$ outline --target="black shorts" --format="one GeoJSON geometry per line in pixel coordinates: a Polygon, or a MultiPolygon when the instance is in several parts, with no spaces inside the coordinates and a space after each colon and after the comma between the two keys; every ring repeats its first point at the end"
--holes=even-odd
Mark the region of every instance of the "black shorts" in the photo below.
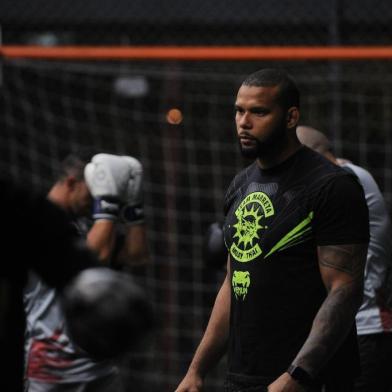
{"type": "Polygon", "coordinates": [[[358,336],[361,362],[361,376],[356,380],[355,391],[358,392],[367,392],[371,391],[384,392],[392,392],[392,379],[390,375],[392,359],[392,333],[380,333],[378,334],[371,334],[358,336]]]}
{"type": "MultiPolygon", "coordinates": [[[[233,374],[227,374],[225,384],[224,392],[268,392],[268,387],[274,380],[274,378],[268,377],[255,377],[233,374]]],[[[341,377],[334,378],[324,384],[308,389],[309,392],[354,392],[353,379],[345,379],[341,377]]]]}
{"type": "Polygon", "coordinates": [[[234,374],[228,373],[225,380],[225,385],[224,392],[267,392],[268,385],[274,380],[266,377],[257,377],[241,375],[234,374]]]}

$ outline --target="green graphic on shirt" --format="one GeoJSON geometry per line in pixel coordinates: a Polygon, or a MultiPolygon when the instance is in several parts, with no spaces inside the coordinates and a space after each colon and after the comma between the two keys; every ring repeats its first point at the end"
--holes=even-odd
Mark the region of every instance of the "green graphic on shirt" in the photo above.
{"type": "Polygon", "coordinates": [[[261,192],[255,192],[248,195],[241,203],[235,212],[237,219],[237,223],[232,226],[236,229],[236,231],[233,237],[233,242],[230,248],[230,252],[233,258],[240,262],[248,262],[256,258],[262,254],[262,251],[257,241],[260,237],[259,231],[268,227],[260,224],[261,218],[267,218],[274,215],[274,209],[271,201],[265,193],[261,192]]]}
{"type": "Polygon", "coordinates": [[[250,285],[250,273],[247,271],[233,271],[232,280],[232,285],[233,289],[236,299],[240,299],[245,300],[245,298],[248,292],[248,289],[250,285]]]}
{"type": "Polygon", "coordinates": [[[310,233],[311,229],[310,225],[313,218],[313,212],[310,212],[308,216],[280,240],[275,244],[272,248],[264,257],[265,258],[269,257],[269,256],[277,251],[280,251],[303,242],[309,237],[305,236],[310,233]]]}

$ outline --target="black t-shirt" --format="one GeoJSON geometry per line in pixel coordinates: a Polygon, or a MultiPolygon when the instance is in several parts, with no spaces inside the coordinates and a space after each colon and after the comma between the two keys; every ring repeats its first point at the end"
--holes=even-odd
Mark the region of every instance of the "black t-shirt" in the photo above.
{"type": "MultiPolygon", "coordinates": [[[[260,376],[273,380],[285,371],[298,353],[309,333],[315,316],[326,296],[326,290],[321,279],[317,256],[317,245],[368,243],[369,235],[368,212],[362,189],[356,178],[306,147],[302,147],[284,163],[264,171],[255,162],[235,177],[226,194],[224,236],[231,260],[231,323],[229,347],[229,373],[260,376]]],[[[358,366],[358,356],[355,335],[355,323],[353,330],[323,373],[336,372],[330,366],[339,368],[344,360],[345,374],[354,373],[358,366]]]]}

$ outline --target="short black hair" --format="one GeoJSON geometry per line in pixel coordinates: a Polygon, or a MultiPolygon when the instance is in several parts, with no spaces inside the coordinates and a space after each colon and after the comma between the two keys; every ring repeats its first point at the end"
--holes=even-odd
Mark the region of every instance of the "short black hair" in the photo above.
{"type": "Polygon", "coordinates": [[[242,86],[267,87],[279,86],[279,91],[278,100],[281,106],[286,110],[294,106],[298,108],[300,107],[300,95],[298,87],[292,77],[287,74],[283,69],[267,68],[266,69],[262,69],[251,74],[243,81],[242,86]]]}
{"type": "Polygon", "coordinates": [[[91,148],[78,148],[73,150],[67,155],[62,159],[57,168],[56,173],[56,179],[61,180],[65,178],[70,175],[72,175],[78,180],[84,180],[84,169],[87,164],[91,161],[92,157],[98,153],[97,149],[91,148]]]}

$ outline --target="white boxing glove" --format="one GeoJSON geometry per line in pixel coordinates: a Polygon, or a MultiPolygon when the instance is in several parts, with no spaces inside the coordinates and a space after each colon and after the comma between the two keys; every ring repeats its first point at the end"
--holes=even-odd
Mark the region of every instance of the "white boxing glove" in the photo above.
{"type": "Polygon", "coordinates": [[[143,195],[142,183],[143,175],[143,171],[141,163],[134,157],[126,156],[121,157],[128,163],[130,170],[130,174],[125,195],[122,206],[121,211],[121,218],[123,222],[129,225],[142,223],[144,220],[143,195]]]}
{"type": "Polygon", "coordinates": [[[90,162],[85,166],[84,174],[86,183],[94,199],[93,219],[106,219],[115,220],[119,214],[120,210],[120,203],[126,199],[128,184],[131,174],[131,167],[126,157],[103,153],[95,155],[90,162]]]}

